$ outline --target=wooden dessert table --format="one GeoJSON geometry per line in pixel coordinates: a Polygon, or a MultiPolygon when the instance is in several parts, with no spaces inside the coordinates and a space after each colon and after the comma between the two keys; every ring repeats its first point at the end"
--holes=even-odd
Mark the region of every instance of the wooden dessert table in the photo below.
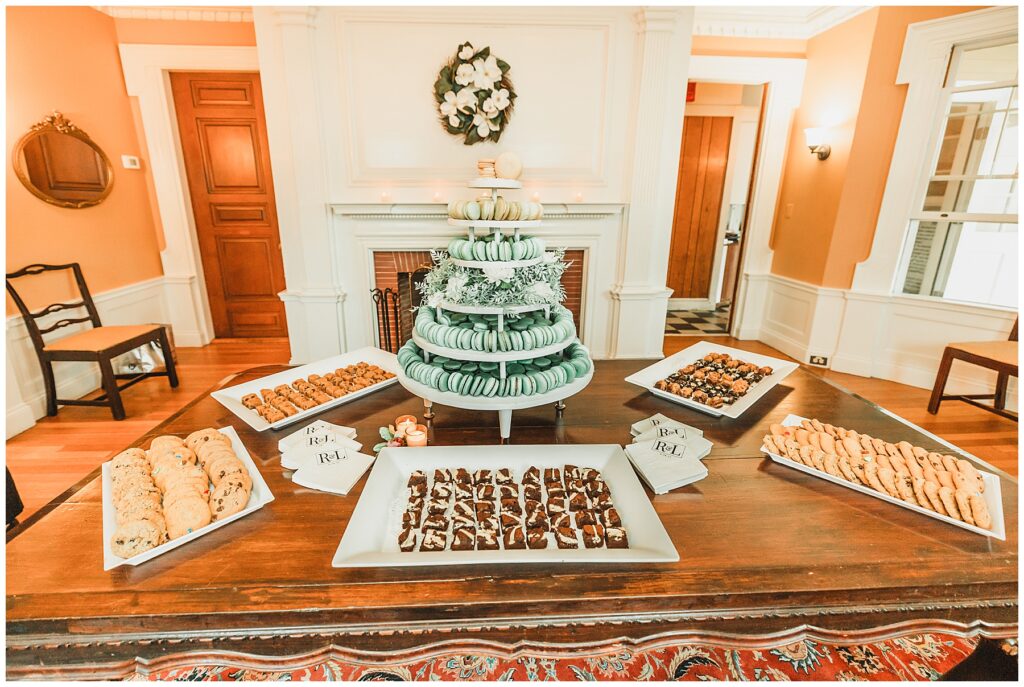
{"type": "MultiPolygon", "coordinates": [[[[592,384],[571,400],[561,420],[550,407],[522,410],[515,416],[513,443],[626,443],[631,423],[659,412],[702,429],[716,447],[706,461],[711,474],[703,481],[651,499],[681,556],[672,564],[492,566],[365,569],[333,569],[330,562],[360,492],[362,481],[346,498],[295,487],[282,472],[276,448],[281,433],[256,433],[208,396],[201,397],[137,442],[144,446],[155,434],[185,433],[204,426],[234,425],[277,499],[252,515],[142,565],[103,572],[99,469],[7,536],[7,677],[116,677],[182,662],[221,658],[268,670],[302,666],[341,647],[379,657],[399,656],[414,647],[437,643],[484,642],[499,648],[525,643],[550,649],[620,638],[635,640],[667,635],[755,648],[801,636],[871,642],[914,630],[997,638],[1017,636],[1017,483],[1001,472],[1007,535],[1005,542],[973,534],[771,462],[758,451],[767,427],[793,411],[891,440],[903,439],[949,453],[938,440],[801,368],[737,420],[713,418],[657,398],[622,381],[647,361],[598,361],[592,384]]],[[[421,401],[397,385],[316,417],[358,428],[360,441],[373,445],[378,428],[404,413],[421,414],[421,401]]],[[[499,435],[491,414],[438,407],[430,441],[437,444],[497,444],[499,435]]],[[[266,366],[233,378],[225,386],[279,371],[266,366]]]]}

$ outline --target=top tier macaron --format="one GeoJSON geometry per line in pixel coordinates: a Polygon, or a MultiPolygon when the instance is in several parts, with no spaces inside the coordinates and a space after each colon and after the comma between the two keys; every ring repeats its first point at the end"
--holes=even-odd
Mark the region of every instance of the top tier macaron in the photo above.
{"type": "Polygon", "coordinates": [[[480,198],[476,200],[467,200],[449,201],[448,206],[448,215],[451,219],[479,221],[529,221],[538,220],[543,217],[543,207],[539,202],[525,201],[507,201],[502,195],[495,198],[480,198]]]}

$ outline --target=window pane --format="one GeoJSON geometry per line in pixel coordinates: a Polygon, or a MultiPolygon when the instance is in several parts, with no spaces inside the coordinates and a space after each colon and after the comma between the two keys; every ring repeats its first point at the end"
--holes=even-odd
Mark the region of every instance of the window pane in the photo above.
{"type": "Polygon", "coordinates": [[[1017,172],[1017,124],[1018,116],[1016,112],[998,112],[952,116],[947,119],[939,144],[939,151],[933,175],[974,175],[1013,174],[1017,172]]]}
{"type": "Polygon", "coordinates": [[[1016,214],[1018,210],[1017,197],[1017,179],[980,179],[978,180],[934,180],[929,183],[923,209],[926,211],[992,214],[1016,214]]]}
{"type": "Polygon", "coordinates": [[[950,114],[958,114],[969,111],[984,111],[1017,109],[1017,88],[1009,87],[963,91],[951,93],[950,114]]]}
{"type": "Polygon", "coordinates": [[[902,288],[903,293],[943,297],[952,300],[1017,307],[1018,243],[1017,225],[975,222],[952,223],[951,222],[912,222],[910,237],[910,253],[902,288]]]}
{"type": "Polygon", "coordinates": [[[1007,44],[962,50],[957,64],[955,77],[951,85],[958,87],[972,85],[1016,80],[1017,72],[1017,42],[1007,44]]]}

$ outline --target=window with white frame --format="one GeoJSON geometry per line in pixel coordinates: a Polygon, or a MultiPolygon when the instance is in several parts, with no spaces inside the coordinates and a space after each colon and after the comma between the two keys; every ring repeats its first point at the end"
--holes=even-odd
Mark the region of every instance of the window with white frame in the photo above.
{"type": "Polygon", "coordinates": [[[1017,307],[1018,241],[1018,71],[1017,42],[1004,41],[957,45],[951,54],[943,90],[943,106],[937,126],[931,166],[923,172],[918,188],[916,212],[912,212],[898,290],[903,293],[998,306],[1017,307]]]}

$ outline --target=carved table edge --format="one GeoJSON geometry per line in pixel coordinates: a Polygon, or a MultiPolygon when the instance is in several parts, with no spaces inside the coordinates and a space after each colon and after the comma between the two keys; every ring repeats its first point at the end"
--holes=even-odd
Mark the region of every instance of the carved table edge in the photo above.
{"type": "MultiPolygon", "coordinates": [[[[947,620],[911,620],[861,631],[840,631],[804,624],[786,630],[758,635],[749,635],[693,630],[670,631],[639,638],[623,636],[594,642],[556,643],[521,640],[513,643],[471,638],[457,638],[394,651],[354,650],[330,642],[309,652],[282,656],[270,656],[209,648],[168,653],[152,659],[140,657],[121,661],[66,665],[7,665],[7,677],[14,679],[44,679],[63,678],[122,679],[136,675],[144,677],[156,672],[198,664],[226,666],[243,670],[268,671],[285,671],[300,670],[321,662],[332,660],[373,666],[413,662],[453,653],[483,653],[512,660],[523,655],[535,655],[547,658],[560,658],[602,654],[621,649],[637,651],[653,650],[680,643],[694,643],[722,648],[760,649],[810,640],[842,644],[853,644],[883,641],[909,635],[940,633],[966,638],[980,637],[990,639],[1016,638],[1018,625],[991,623],[979,620],[968,624],[947,620]]],[[[262,633],[249,638],[262,638],[262,633]]]]}
{"type": "MultiPolygon", "coordinates": [[[[1017,598],[973,601],[939,601],[912,603],[777,609],[738,609],[726,611],[700,611],[652,612],[615,615],[540,615],[525,617],[463,618],[448,620],[409,621],[356,624],[261,627],[153,632],[77,634],[71,635],[47,634],[6,634],[6,647],[8,652],[44,649],[180,643],[190,641],[241,641],[253,639],[359,636],[413,636],[443,633],[500,631],[571,627],[640,625],[759,619],[776,619],[900,613],[926,614],[980,609],[1017,608],[1017,598]]],[[[877,627],[870,630],[841,631],[845,636],[856,636],[863,631],[874,638],[877,627]]],[[[908,622],[933,622],[926,617],[908,622]]],[[[964,624],[939,618],[935,622],[964,624]]],[[[979,619],[973,622],[997,626],[979,619]]]]}

